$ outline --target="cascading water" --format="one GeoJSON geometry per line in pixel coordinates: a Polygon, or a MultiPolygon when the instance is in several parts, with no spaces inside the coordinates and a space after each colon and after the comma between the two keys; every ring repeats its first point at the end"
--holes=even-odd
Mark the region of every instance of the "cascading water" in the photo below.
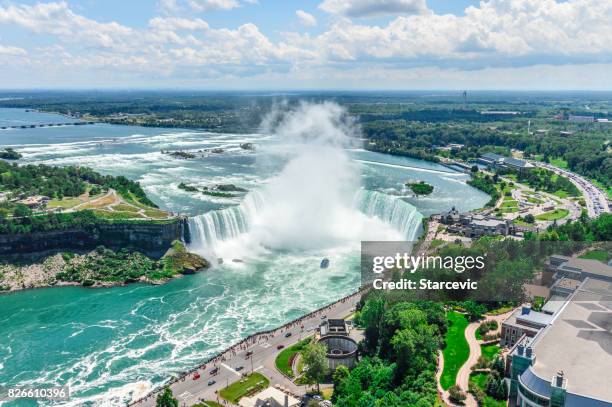
{"type": "Polygon", "coordinates": [[[260,191],[255,190],[248,193],[241,204],[218,210],[208,212],[208,213],[190,218],[189,222],[192,241],[190,245],[194,248],[214,248],[219,241],[226,241],[235,238],[244,233],[248,232],[257,213],[263,206],[265,202],[263,195],[260,191]]]}
{"type": "MultiPolygon", "coordinates": [[[[258,214],[266,204],[266,198],[263,192],[255,190],[250,192],[241,204],[220,210],[213,211],[190,218],[190,230],[192,238],[191,249],[200,251],[213,249],[219,242],[231,240],[249,231],[258,214]]],[[[422,216],[413,205],[404,201],[399,198],[375,191],[361,190],[356,193],[354,200],[354,208],[370,218],[376,218],[391,226],[395,230],[401,233],[401,236],[408,240],[415,240],[421,230],[422,216]]]]}
{"type": "Polygon", "coordinates": [[[397,197],[393,197],[376,191],[362,190],[355,195],[355,205],[357,209],[369,217],[374,217],[379,219],[390,225],[396,230],[400,232],[405,239],[411,241],[416,239],[421,230],[422,220],[423,217],[414,206],[397,197]]]}

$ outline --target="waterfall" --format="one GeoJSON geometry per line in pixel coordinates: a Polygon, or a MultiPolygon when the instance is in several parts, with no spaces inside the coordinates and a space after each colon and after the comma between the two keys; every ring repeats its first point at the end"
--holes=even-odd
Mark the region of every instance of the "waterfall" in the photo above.
{"type": "Polygon", "coordinates": [[[224,209],[212,211],[190,218],[190,226],[192,242],[193,246],[208,247],[214,247],[218,241],[223,241],[232,239],[248,231],[257,213],[262,207],[265,200],[261,192],[257,191],[250,191],[241,204],[229,207],[224,209]]]}
{"type": "MultiPolygon", "coordinates": [[[[230,240],[249,231],[258,213],[265,206],[266,198],[261,191],[254,190],[247,195],[241,204],[223,209],[210,212],[190,218],[191,244],[194,248],[214,248],[219,241],[230,240]]],[[[415,240],[420,232],[422,216],[413,205],[399,198],[375,191],[361,190],[354,197],[354,207],[369,217],[375,217],[390,225],[404,236],[406,240],[415,240]]]]}
{"type": "Polygon", "coordinates": [[[355,195],[355,205],[361,212],[370,217],[375,217],[391,225],[394,229],[398,231],[409,241],[416,240],[422,229],[422,219],[423,217],[413,205],[399,198],[375,191],[361,190],[355,195]]]}

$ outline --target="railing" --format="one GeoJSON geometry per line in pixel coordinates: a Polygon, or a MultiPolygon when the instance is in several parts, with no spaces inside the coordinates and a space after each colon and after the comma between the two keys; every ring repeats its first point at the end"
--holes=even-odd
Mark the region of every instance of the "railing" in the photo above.
{"type": "Polygon", "coordinates": [[[318,313],[360,295],[365,292],[370,288],[366,286],[357,291],[342,298],[332,303],[319,308],[309,313],[284,324],[282,326],[267,330],[258,332],[250,335],[239,342],[232,345],[222,351],[217,353],[196,367],[184,372],[181,372],[178,376],[174,377],[162,386],[152,391],[145,396],[137,400],[128,403],[127,406],[134,406],[145,401],[154,396],[165,388],[170,386],[177,382],[182,381],[192,374],[201,369],[210,363],[222,357],[227,353],[231,352],[235,348],[243,344],[255,340],[258,336],[271,334],[277,331],[277,330],[287,328],[292,325],[303,320],[308,319],[314,316],[318,313]]]}

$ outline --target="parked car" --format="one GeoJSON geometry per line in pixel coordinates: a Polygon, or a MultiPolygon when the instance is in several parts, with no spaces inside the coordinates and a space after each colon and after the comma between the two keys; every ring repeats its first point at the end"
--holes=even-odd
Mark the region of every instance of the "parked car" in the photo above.
{"type": "Polygon", "coordinates": [[[286,338],[290,337],[291,335],[292,337],[292,333],[291,332],[287,332],[285,335],[286,338]]]}
{"type": "Polygon", "coordinates": [[[210,373],[212,375],[216,375],[218,373],[219,369],[220,368],[215,368],[211,370],[210,373]]]}
{"type": "Polygon", "coordinates": [[[236,371],[240,371],[243,370],[244,367],[243,366],[239,366],[235,368],[236,371]]]}
{"type": "Polygon", "coordinates": [[[253,355],[253,351],[248,351],[246,354],[246,358],[247,358],[253,355]]]}
{"type": "Polygon", "coordinates": [[[280,350],[284,348],[285,346],[281,344],[280,343],[277,347],[277,350],[280,350]]]}
{"type": "Polygon", "coordinates": [[[208,382],[208,386],[211,386],[215,384],[216,382],[215,380],[211,380],[208,382]]]}

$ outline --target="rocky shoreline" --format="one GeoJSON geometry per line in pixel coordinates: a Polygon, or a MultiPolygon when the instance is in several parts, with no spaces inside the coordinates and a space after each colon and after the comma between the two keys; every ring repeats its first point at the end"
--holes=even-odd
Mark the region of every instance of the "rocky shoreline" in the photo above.
{"type": "MultiPolygon", "coordinates": [[[[173,245],[158,262],[162,262],[164,267],[164,273],[150,274],[144,274],[134,278],[112,280],[99,278],[90,270],[108,260],[105,255],[100,253],[100,248],[91,251],[79,253],[58,252],[47,256],[41,255],[32,255],[28,261],[5,261],[0,264],[0,295],[30,289],[71,286],[81,286],[91,288],[105,288],[127,285],[131,283],[143,283],[155,285],[164,284],[174,279],[206,270],[210,267],[210,263],[198,255],[193,253],[187,252],[182,245],[173,245]],[[80,281],[66,279],[67,275],[75,270],[88,274],[80,281]]],[[[130,266],[133,259],[125,260],[126,266],[130,266]]],[[[137,253],[136,255],[146,259],[144,255],[137,253]]]]}

